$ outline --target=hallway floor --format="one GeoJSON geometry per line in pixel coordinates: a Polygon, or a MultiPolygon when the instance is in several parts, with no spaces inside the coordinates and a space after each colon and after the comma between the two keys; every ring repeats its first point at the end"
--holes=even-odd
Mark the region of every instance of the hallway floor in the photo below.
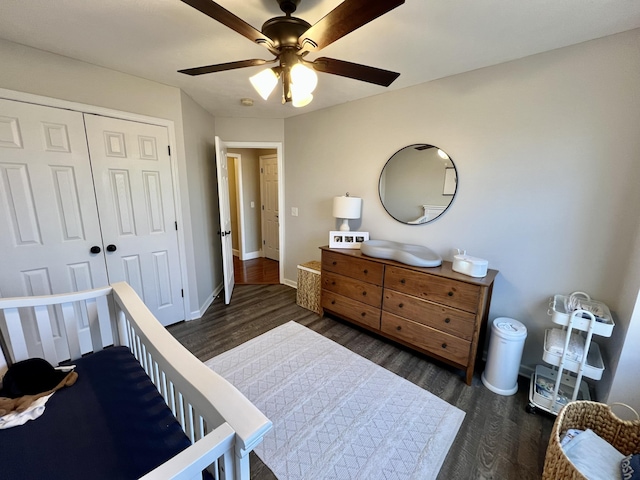
{"type": "Polygon", "coordinates": [[[245,261],[241,261],[238,257],[234,256],[234,275],[236,284],[258,285],[279,284],[279,262],[277,261],[265,258],[259,258],[245,261]]]}

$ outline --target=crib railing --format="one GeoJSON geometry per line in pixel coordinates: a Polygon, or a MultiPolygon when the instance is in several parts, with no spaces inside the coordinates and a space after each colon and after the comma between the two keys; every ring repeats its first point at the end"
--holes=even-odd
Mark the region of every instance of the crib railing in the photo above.
{"type": "Polygon", "coordinates": [[[186,479],[199,478],[206,467],[217,479],[249,479],[249,454],[272,426],[271,422],[236,388],[197,359],[165,330],[128,284],[121,282],[105,288],[68,294],[7,299],[0,299],[0,309],[4,314],[4,321],[0,321],[0,328],[6,341],[1,346],[8,363],[41,356],[54,365],[66,360],[73,360],[87,353],[97,351],[111,345],[127,345],[141,364],[192,442],[192,446],[143,477],[144,480],[186,479]]]}

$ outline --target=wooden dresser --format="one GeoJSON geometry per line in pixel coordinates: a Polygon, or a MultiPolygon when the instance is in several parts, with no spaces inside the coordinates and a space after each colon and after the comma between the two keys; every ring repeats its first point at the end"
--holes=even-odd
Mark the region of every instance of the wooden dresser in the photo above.
{"type": "Polygon", "coordinates": [[[393,261],[367,257],[357,250],[322,248],[321,305],[323,310],[356,324],[418,351],[466,371],[466,383],[471,385],[479,346],[484,342],[484,338],[494,279],[498,272],[490,269],[484,278],[473,278],[453,271],[451,262],[444,261],[440,267],[431,268],[413,267],[393,261]]]}

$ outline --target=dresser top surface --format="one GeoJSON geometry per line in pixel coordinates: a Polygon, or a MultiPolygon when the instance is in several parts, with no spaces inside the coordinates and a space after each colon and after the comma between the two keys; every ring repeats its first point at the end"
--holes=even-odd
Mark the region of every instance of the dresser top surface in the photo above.
{"type": "Polygon", "coordinates": [[[452,262],[443,260],[442,265],[435,267],[417,267],[401,263],[393,260],[389,260],[366,256],[358,249],[343,249],[329,248],[329,246],[323,246],[319,248],[324,251],[336,253],[380,263],[387,265],[400,267],[418,272],[440,276],[449,278],[477,285],[485,286],[489,286],[493,283],[498,271],[489,268],[485,277],[478,278],[465,275],[452,270],[452,262]]]}

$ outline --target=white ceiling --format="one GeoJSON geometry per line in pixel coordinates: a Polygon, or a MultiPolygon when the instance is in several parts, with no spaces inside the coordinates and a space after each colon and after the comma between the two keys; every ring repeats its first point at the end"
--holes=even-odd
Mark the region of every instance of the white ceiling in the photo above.
{"type": "MultiPolygon", "coordinates": [[[[177,73],[179,69],[254,58],[272,59],[272,55],[265,49],[178,0],[0,0],[0,38],[178,87],[215,116],[271,118],[284,118],[503,62],[640,27],[640,0],[408,0],[404,4],[307,58],[326,56],[400,72],[400,77],[388,88],[333,75],[319,73],[319,84],[311,104],[301,109],[281,104],[277,91],[265,102],[253,90],[247,78],[264,67],[254,67],[193,77],[177,73]],[[244,97],[255,99],[254,107],[244,107],[239,102],[244,97]]],[[[276,0],[217,0],[221,5],[259,30],[266,19],[282,14],[276,0]]],[[[303,0],[294,15],[313,24],[338,5],[342,0],[303,0]]]]}

